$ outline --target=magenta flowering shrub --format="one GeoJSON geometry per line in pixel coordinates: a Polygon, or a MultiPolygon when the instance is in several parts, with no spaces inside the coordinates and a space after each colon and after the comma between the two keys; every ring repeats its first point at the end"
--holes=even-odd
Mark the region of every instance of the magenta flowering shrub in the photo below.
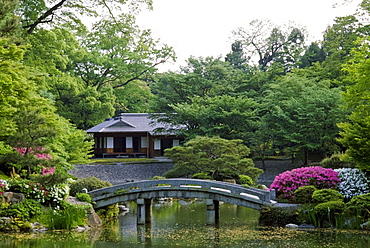
{"type": "Polygon", "coordinates": [[[340,180],[338,177],[338,172],[334,171],[333,169],[320,167],[321,166],[314,166],[310,167],[305,167],[294,169],[291,171],[287,171],[276,176],[273,182],[270,187],[270,190],[275,189],[278,198],[283,199],[290,199],[294,196],[294,191],[300,187],[310,185],[314,186],[318,189],[335,189],[340,182],[340,180]]]}
{"type": "Polygon", "coordinates": [[[51,167],[45,168],[46,167],[42,168],[41,174],[45,176],[46,175],[54,174],[55,170],[56,167],[51,167]]]}
{"type": "MultiPolygon", "coordinates": [[[[44,159],[48,160],[53,158],[49,155],[50,154],[44,153],[34,152],[32,148],[33,147],[22,147],[20,148],[15,148],[20,154],[25,155],[26,153],[30,153],[36,155],[38,159],[44,159]]],[[[37,148],[38,151],[43,151],[46,149],[44,148],[37,148]]]]}

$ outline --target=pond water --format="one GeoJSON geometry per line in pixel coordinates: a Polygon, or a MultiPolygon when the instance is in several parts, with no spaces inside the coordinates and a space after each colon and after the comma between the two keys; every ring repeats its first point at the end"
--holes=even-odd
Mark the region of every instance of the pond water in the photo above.
{"type": "Polygon", "coordinates": [[[55,231],[55,232],[23,234],[0,234],[0,248],[28,248],[32,247],[41,248],[88,248],[149,247],[165,248],[170,247],[267,247],[275,248],[287,247],[304,248],[325,247],[366,248],[370,247],[370,233],[361,231],[327,230],[313,230],[303,231],[280,228],[258,227],[258,211],[225,203],[220,205],[220,224],[216,226],[206,226],[206,206],[204,202],[191,202],[181,200],[161,204],[157,203],[153,204],[152,225],[136,226],[135,203],[128,204],[131,210],[128,214],[121,216],[115,221],[103,228],[99,228],[80,233],[76,232],[55,231]]]}

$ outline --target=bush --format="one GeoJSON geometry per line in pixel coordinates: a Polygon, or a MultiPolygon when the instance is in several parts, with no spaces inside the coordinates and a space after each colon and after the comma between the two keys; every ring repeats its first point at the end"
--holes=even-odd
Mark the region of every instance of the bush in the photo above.
{"type": "Polygon", "coordinates": [[[340,168],[354,168],[355,166],[356,165],[352,163],[344,160],[344,154],[339,153],[335,153],[328,158],[324,158],[320,163],[320,167],[321,166],[325,168],[339,169],[340,168]]]}
{"type": "Polygon", "coordinates": [[[341,194],[348,200],[355,196],[360,195],[366,194],[370,192],[370,190],[369,186],[370,182],[364,173],[360,171],[356,168],[343,168],[339,169],[335,169],[336,172],[338,172],[338,176],[341,182],[338,186],[338,189],[341,194]]]}
{"type": "Polygon", "coordinates": [[[9,217],[18,218],[23,221],[28,221],[32,218],[42,213],[42,208],[41,203],[35,200],[31,199],[26,199],[18,204],[10,205],[7,209],[3,209],[0,213],[1,216],[5,216],[9,217]]]}
{"type": "Polygon", "coordinates": [[[193,175],[192,176],[193,179],[201,179],[208,180],[212,180],[212,178],[208,173],[204,172],[199,172],[201,173],[196,173],[193,175]]]}
{"type": "Polygon", "coordinates": [[[367,194],[355,196],[347,203],[347,212],[351,212],[353,214],[360,214],[364,219],[365,220],[370,217],[370,193],[367,194]]]}
{"type": "Polygon", "coordinates": [[[103,181],[95,177],[89,177],[87,178],[79,179],[71,184],[70,187],[70,195],[72,196],[76,196],[77,193],[82,193],[82,191],[84,188],[90,191],[106,187],[109,187],[113,185],[109,182],[103,181]]]}
{"type": "Polygon", "coordinates": [[[322,189],[320,190],[316,190],[312,195],[312,199],[314,203],[325,203],[331,201],[342,201],[344,200],[344,196],[342,195],[337,191],[333,189],[322,189]]]}
{"type": "Polygon", "coordinates": [[[316,187],[318,189],[332,188],[336,188],[340,181],[337,175],[338,173],[331,169],[327,169],[317,166],[311,167],[304,167],[295,169],[291,171],[287,171],[276,176],[273,182],[270,187],[270,189],[275,189],[277,193],[277,197],[281,199],[292,199],[295,190],[303,186],[307,186],[311,185],[316,187]]]}
{"type": "Polygon", "coordinates": [[[318,189],[314,186],[310,185],[308,186],[303,186],[294,191],[294,198],[293,198],[295,203],[302,204],[312,203],[312,194],[318,189]]]}
{"type": "Polygon", "coordinates": [[[340,201],[332,201],[321,203],[315,206],[314,211],[316,219],[317,218],[316,222],[316,226],[319,227],[329,227],[327,226],[335,227],[339,227],[343,225],[343,216],[342,214],[346,206],[344,202],[339,200],[340,201]]]}
{"type": "Polygon", "coordinates": [[[79,200],[83,202],[90,203],[91,203],[92,200],[90,195],[86,193],[76,193],[76,198],[79,200]]]}
{"type": "Polygon", "coordinates": [[[68,179],[72,177],[66,170],[66,169],[60,166],[56,166],[56,167],[53,173],[49,173],[42,175],[43,174],[38,174],[30,175],[30,178],[31,180],[46,186],[51,186],[57,184],[65,184],[68,179]]]}
{"type": "Polygon", "coordinates": [[[268,226],[277,226],[281,227],[291,223],[299,223],[298,217],[298,211],[295,209],[288,209],[277,207],[263,207],[260,213],[259,221],[259,225],[268,226]]]}
{"type": "Polygon", "coordinates": [[[250,187],[254,185],[254,182],[252,178],[246,175],[239,175],[239,180],[237,180],[237,183],[242,185],[246,187],[250,187]]]}

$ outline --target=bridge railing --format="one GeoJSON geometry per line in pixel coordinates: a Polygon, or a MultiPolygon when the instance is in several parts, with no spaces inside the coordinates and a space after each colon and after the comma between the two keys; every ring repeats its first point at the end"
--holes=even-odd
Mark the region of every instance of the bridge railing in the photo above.
{"type": "Polygon", "coordinates": [[[117,195],[117,192],[121,194],[140,191],[145,190],[176,189],[181,190],[199,190],[212,192],[216,192],[227,194],[234,195],[241,198],[245,198],[254,199],[257,201],[270,202],[270,193],[271,192],[254,188],[246,188],[240,185],[226,182],[205,180],[197,179],[163,179],[159,180],[149,180],[127,183],[110,187],[108,188],[100,189],[89,192],[90,196],[96,201],[117,195]]]}

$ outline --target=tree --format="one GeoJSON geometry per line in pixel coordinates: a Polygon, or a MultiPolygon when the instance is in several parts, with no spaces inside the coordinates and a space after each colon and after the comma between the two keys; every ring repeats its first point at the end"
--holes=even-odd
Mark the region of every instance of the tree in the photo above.
{"type": "Polygon", "coordinates": [[[17,7],[18,7],[19,1],[17,0],[0,0],[0,38],[5,37],[12,40],[12,41],[16,43],[20,43],[21,41],[21,27],[19,17],[17,17],[14,13],[17,7]]]}
{"type": "Polygon", "coordinates": [[[21,17],[23,27],[29,35],[37,28],[45,24],[52,25],[63,25],[78,29],[84,29],[81,19],[83,16],[96,17],[99,15],[107,15],[114,16],[114,13],[121,13],[125,8],[132,12],[138,12],[140,5],[147,5],[150,9],[152,5],[152,0],[144,0],[140,1],[130,0],[42,0],[38,1],[28,0],[22,0],[18,12],[21,17]]]}
{"type": "Polygon", "coordinates": [[[203,58],[202,57],[196,58],[190,57],[187,66],[181,68],[181,73],[168,72],[158,75],[159,80],[153,83],[151,86],[153,92],[156,96],[152,104],[152,112],[162,113],[166,112],[170,113],[174,111],[170,106],[171,104],[184,103],[190,103],[190,99],[194,97],[203,97],[207,96],[211,97],[219,95],[232,94],[241,76],[241,71],[235,69],[227,62],[222,61],[220,58],[215,58],[211,57],[203,58]]]}
{"type": "Polygon", "coordinates": [[[165,176],[171,176],[175,175],[178,177],[192,175],[196,173],[206,173],[216,180],[222,180],[228,178],[237,179],[239,175],[245,175],[250,176],[255,183],[257,179],[262,172],[262,170],[254,167],[253,161],[249,158],[247,158],[250,152],[249,148],[242,144],[242,140],[228,140],[215,137],[198,137],[189,141],[182,146],[177,146],[166,150],[165,155],[172,159],[176,163],[173,169],[165,173],[165,176]]]}
{"type": "Polygon", "coordinates": [[[300,60],[299,66],[300,68],[304,68],[312,66],[312,64],[318,62],[320,63],[324,61],[326,57],[326,55],[323,48],[319,46],[319,44],[315,42],[312,42],[310,46],[309,46],[300,60]]]}
{"type": "Polygon", "coordinates": [[[330,154],[337,149],[335,141],[339,131],[336,124],[345,119],[345,113],[340,107],[340,100],[341,98],[339,89],[335,88],[331,89],[329,81],[318,81],[289,73],[276,83],[270,85],[270,89],[264,101],[264,108],[267,110],[264,119],[271,130],[275,135],[276,142],[288,146],[299,147],[303,148],[305,155],[304,165],[308,163],[307,157],[308,151],[312,150],[319,151],[330,154]]]}
{"type": "Polygon", "coordinates": [[[21,63],[26,46],[17,46],[4,39],[0,39],[0,122],[1,126],[0,147],[0,165],[2,172],[6,168],[17,167],[17,174],[24,169],[28,170],[28,174],[39,171],[41,167],[37,166],[44,163],[34,157],[34,152],[39,151],[51,153],[54,159],[49,161],[41,161],[50,166],[53,162],[65,168],[70,168],[69,162],[78,158],[86,159],[91,148],[91,143],[85,141],[86,137],[83,132],[77,130],[63,118],[55,114],[55,107],[53,107],[52,102],[42,97],[38,93],[39,89],[36,85],[39,75],[33,68],[28,67],[21,63]],[[15,146],[17,148],[26,148],[25,152],[22,155],[14,150],[15,146]]]}
{"type": "Polygon", "coordinates": [[[342,69],[342,65],[346,63],[350,58],[350,52],[356,45],[355,41],[360,37],[368,33],[367,28],[364,27],[355,16],[351,15],[352,16],[340,17],[336,18],[334,24],[326,30],[324,35],[324,39],[322,43],[323,48],[327,55],[327,58],[323,61],[322,66],[325,72],[327,78],[341,81],[344,77],[342,69]]]}
{"type": "Polygon", "coordinates": [[[242,42],[244,48],[248,57],[253,58],[257,54],[259,68],[266,71],[268,66],[275,62],[281,62],[286,68],[290,69],[295,66],[297,60],[303,51],[304,47],[304,39],[305,37],[303,28],[300,28],[292,25],[283,28],[273,24],[268,20],[253,20],[250,24],[250,29],[239,28],[232,32],[236,40],[242,42]]]}
{"type": "Polygon", "coordinates": [[[339,140],[342,144],[348,148],[347,153],[349,156],[361,170],[370,171],[370,155],[369,157],[370,141],[369,137],[370,129],[370,109],[369,104],[370,94],[369,85],[370,65],[368,57],[370,56],[369,38],[367,37],[357,41],[358,48],[352,50],[352,57],[345,66],[344,68],[347,73],[347,81],[352,83],[347,88],[344,97],[347,108],[351,109],[352,111],[347,122],[340,123],[339,127],[343,129],[340,133],[341,137],[339,140]]]}
{"type": "Polygon", "coordinates": [[[210,137],[214,136],[218,136],[225,139],[243,139],[245,143],[248,143],[253,132],[256,128],[255,123],[258,118],[254,110],[259,106],[253,100],[245,97],[235,97],[224,95],[223,96],[207,97],[195,97],[191,99],[191,103],[182,103],[171,105],[175,113],[158,118],[159,121],[166,121],[176,126],[183,127],[185,128],[181,129],[181,134],[189,138],[193,138],[197,136],[206,136],[210,137]]]}
{"type": "Polygon", "coordinates": [[[140,113],[146,113],[150,112],[150,102],[156,97],[152,93],[150,87],[145,82],[141,81],[136,81],[130,83],[123,87],[115,89],[114,93],[116,97],[115,106],[116,111],[115,116],[121,115],[120,114],[125,112],[140,113]]]}
{"type": "Polygon", "coordinates": [[[230,63],[234,68],[243,70],[246,69],[246,64],[249,58],[247,58],[244,56],[242,43],[241,41],[235,41],[232,45],[232,51],[226,55],[225,61],[230,63]]]}
{"type": "Polygon", "coordinates": [[[75,61],[75,75],[79,75],[86,85],[96,87],[99,89],[105,86],[116,88],[122,87],[135,80],[150,80],[150,76],[156,71],[156,66],[174,58],[174,54],[172,48],[165,45],[162,47],[158,48],[158,42],[152,38],[150,30],[140,30],[135,23],[135,18],[131,15],[122,15],[116,18],[105,19],[94,24],[91,32],[82,38],[82,45],[88,52],[87,56],[75,61]]]}

